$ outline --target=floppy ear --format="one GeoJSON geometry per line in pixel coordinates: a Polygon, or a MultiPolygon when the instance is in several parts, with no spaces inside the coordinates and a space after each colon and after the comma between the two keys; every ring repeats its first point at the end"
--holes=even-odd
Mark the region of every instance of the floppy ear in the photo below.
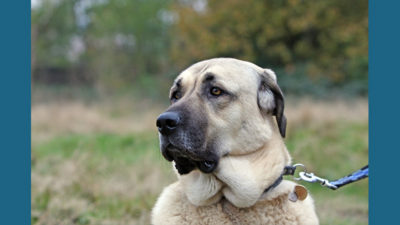
{"type": "Polygon", "coordinates": [[[284,114],[284,97],[282,92],[280,88],[277,83],[276,75],[272,70],[268,69],[264,69],[263,73],[259,75],[261,76],[258,92],[258,104],[262,112],[266,113],[270,113],[275,116],[279,129],[281,136],[285,138],[286,128],[286,122],[287,124],[286,118],[284,114]]]}

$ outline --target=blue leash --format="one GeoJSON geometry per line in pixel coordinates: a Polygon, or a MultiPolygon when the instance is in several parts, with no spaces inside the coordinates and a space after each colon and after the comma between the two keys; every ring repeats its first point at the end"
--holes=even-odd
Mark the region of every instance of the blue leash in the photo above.
{"type": "Polygon", "coordinates": [[[297,167],[302,167],[303,171],[299,173],[299,177],[295,177],[294,179],[296,180],[300,180],[312,183],[318,182],[319,183],[323,186],[327,187],[333,190],[335,190],[343,186],[357,181],[365,178],[368,177],[369,170],[368,165],[353,173],[349,174],[349,175],[339,179],[332,181],[322,178],[317,176],[312,173],[307,172],[307,171],[304,165],[300,164],[294,164],[296,165],[284,167],[286,168],[285,169],[284,175],[294,175],[295,171],[297,167]]]}
{"type": "Polygon", "coordinates": [[[338,179],[329,183],[337,187],[336,189],[341,187],[345,185],[365,178],[368,177],[369,170],[368,165],[359,170],[345,177],[338,179]]]}

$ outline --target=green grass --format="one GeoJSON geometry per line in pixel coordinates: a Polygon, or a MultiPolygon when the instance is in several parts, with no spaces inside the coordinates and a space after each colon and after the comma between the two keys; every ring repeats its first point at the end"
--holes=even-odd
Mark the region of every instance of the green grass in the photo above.
{"type": "Polygon", "coordinates": [[[70,158],[75,154],[87,153],[91,155],[92,160],[99,160],[106,159],[111,161],[116,160],[120,163],[136,163],[146,155],[151,155],[153,156],[159,153],[158,146],[158,135],[155,133],[151,133],[141,133],[120,135],[111,133],[81,134],[72,134],[53,138],[49,141],[34,146],[34,154],[38,157],[45,157],[51,155],[58,155],[64,158],[70,158]]]}
{"type": "MultiPolygon", "coordinates": [[[[339,122],[335,121],[305,128],[297,127],[295,131],[291,133],[286,141],[287,146],[292,155],[294,163],[301,163],[305,165],[309,171],[321,177],[331,180],[335,180],[355,171],[368,164],[368,124],[364,123],[339,122]]],[[[316,184],[310,184],[303,182],[299,182],[308,188],[314,198],[319,216],[322,224],[368,224],[368,179],[365,179],[334,191],[316,184]]]]}
{"type": "Polygon", "coordinates": [[[103,221],[112,220],[112,224],[125,224],[134,221],[139,221],[141,216],[144,224],[149,222],[149,211],[154,203],[162,187],[173,181],[172,171],[167,162],[162,159],[158,149],[158,140],[157,134],[149,133],[119,135],[110,133],[100,133],[83,135],[73,134],[56,137],[48,141],[32,146],[32,172],[34,178],[32,182],[32,224],[68,223],[79,224],[99,224],[103,221]],[[148,180],[147,175],[155,171],[158,175],[157,179],[148,180]],[[49,184],[39,183],[43,180],[50,180],[49,184]],[[58,202],[55,207],[51,205],[52,201],[58,202]],[[114,186],[120,186],[119,191],[114,190],[114,186]],[[79,202],[83,202],[84,207],[80,209],[79,202]],[[145,188],[152,185],[150,189],[145,188]]]}
{"type": "MultiPolygon", "coordinates": [[[[140,132],[127,134],[103,133],[79,134],[62,134],[32,145],[32,224],[149,224],[150,212],[157,197],[164,187],[176,179],[170,164],[159,154],[158,137],[155,132],[140,132]]],[[[286,143],[293,157],[293,162],[305,164],[309,170],[320,176],[332,179],[338,178],[360,168],[368,163],[368,127],[367,123],[341,122],[337,121],[310,125],[302,124],[290,128],[286,143]]],[[[368,179],[333,191],[315,184],[304,184],[310,191],[315,200],[317,212],[320,218],[321,224],[351,224],[355,225],[368,223],[368,179]]]]}

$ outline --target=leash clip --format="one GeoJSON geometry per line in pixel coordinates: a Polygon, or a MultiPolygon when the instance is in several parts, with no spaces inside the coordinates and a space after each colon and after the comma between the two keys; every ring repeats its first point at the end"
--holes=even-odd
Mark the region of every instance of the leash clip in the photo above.
{"type": "Polygon", "coordinates": [[[296,164],[292,166],[287,166],[285,167],[283,175],[292,175],[294,180],[301,181],[299,180],[305,181],[311,183],[318,183],[325,187],[327,187],[333,190],[335,190],[345,185],[365,178],[368,177],[368,171],[369,173],[368,165],[353,173],[349,175],[339,179],[332,181],[316,176],[314,173],[309,173],[306,168],[303,164],[296,164]],[[298,177],[294,176],[297,168],[301,168],[303,170],[302,171],[298,173],[298,177]]]}
{"type": "Polygon", "coordinates": [[[331,189],[336,190],[338,187],[330,183],[329,180],[322,178],[317,176],[312,173],[309,173],[305,171],[301,171],[303,172],[299,172],[299,177],[294,179],[298,180],[302,180],[307,182],[314,183],[318,182],[319,183],[323,186],[327,187],[331,189]]]}

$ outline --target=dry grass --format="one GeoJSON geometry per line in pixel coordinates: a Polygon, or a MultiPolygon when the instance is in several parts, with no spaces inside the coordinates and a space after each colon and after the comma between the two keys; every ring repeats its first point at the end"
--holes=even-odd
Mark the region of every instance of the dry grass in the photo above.
{"type": "MultiPolygon", "coordinates": [[[[39,141],[49,136],[49,138],[67,133],[82,133],[105,132],[122,133],[139,132],[145,130],[156,131],[155,120],[157,117],[165,108],[165,106],[153,105],[149,102],[141,103],[136,106],[134,103],[126,101],[116,103],[100,104],[96,105],[92,104],[85,104],[80,101],[67,101],[47,103],[39,103],[32,106],[32,132],[34,141],[39,141]]],[[[368,122],[368,102],[364,99],[353,100],[348,102],[342,100],[324,101],[318,101],[306,98],[299,101],[288,101],[286,105],[286,114],[288,121],[289,131],[292,126],[307,125],[326,123],[337,121],[368,122]]]]}
{"type": "Polygon", "coordinates": [[[160,191],[160,187],[165,186],[174,179],[173,173],[165,173],[160,167],[154,167],[154,161],[149,158],[144,158],[140,164],[133,164],[115,168],[115,166],[103,159],[96,163],[96,168],[92,168],[86,164],[91,156],[87,154],[76,154],[68,159],[63,159],[55,157],[47,158],[43,163],[39,163],[32,172],[32,217],[35,218],[34,224],[145,224],[149,224],[150,210],[142,210],[150,208],[160,191]],[[46,163],[58,162],[48,168],[43,168],[50,166],[46,163]]]}
{"type": "Polygon", "coordinates": [[[55,136],[71,133],[82,133],[109,132],[123,134],[123,133],[140,132],[146,130],[151,130],[156,132],[155,119],[162,110],[161,108],[146,106],[134,108],[133,107],[125,108],[128,102],[116,104],[107,104],[89,105],[79,101],[66,101],[59,103],[55,102],[38,104],[33,105],[31,112],[33,142],[42,141],[50,139],[55,136]]]}
{"type": "Polygon", "coordinates": [[[295,126],[301,124],[316,124],[333,122],[338,121],[360,122],[364,123],[368,123],[368,103],[366,99],[355,99],[347,101],[340,99],[333,100],[329,101],[319,100],[315,100],[309,98],[305,98],[295,101],[290,99],[286,104],[286,115],[288,119],[288,126],[295,126]]]}

